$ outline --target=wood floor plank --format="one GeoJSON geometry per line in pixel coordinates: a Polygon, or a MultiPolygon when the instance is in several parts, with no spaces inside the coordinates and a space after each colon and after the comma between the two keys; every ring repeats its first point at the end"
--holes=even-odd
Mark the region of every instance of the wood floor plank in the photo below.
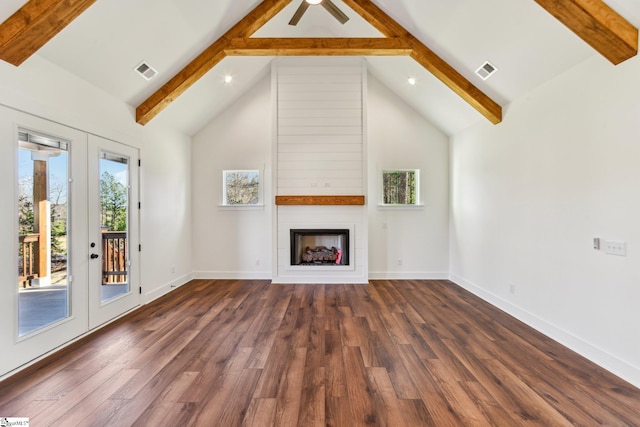
{"type": "MultiPolygon", "coordinates": [[[[118,418],[118,414],[121,410],[121,408],[128,404],[128,401],[119,399],[106,399],[94,410],[90,414],[78,414],[80,415],[85,415],[79,423],[73,424],[69,423],[69,426],[75,426],[79,427],[86,426],[104,427],[112,425],[128,425],[123,423],[118,418]]],[[[78,415],[77,413],[71,415],[73,416],[78,415]]]]}
{"type": "Polygon", "coordinates": [[[456,426],[463,425],[461,416],[459,415],[460,409],[453,406],[437,386],[437,379],[425,367],[423,362],[413,350],[410,346],[403,346],[398,348],[397,355],[400,361],[412,375],[416,384],[420,385],[419,390],[421,398],[426,408],[430,418],[434,421],[433,425],[442,426],[456,426]]]}
{"type": "Polygon", "coordinates": [[[365,367],[362,361],[360,349],[356,347],[343,347],[343,352],[344,364],[349,367],[346,371],[346,377],[347,389],[352,415],[352,427],[361,426],[376,425],[379,418],[377,414],[375,402],[372,393],[365,367]]]}
{"type": "MultiPolygon", "coordinates": [[[[46,421],[53,420],[57,420],[61,418],[81,401],[96,391],[104,384],[111,381],[114,376],[123,371],[125,363],[114,363],[91,375],[86,377],[84,381],[74,387],[69,389],[69,391],[55,399],[56,404],[40,418],[36,417],[32,420],[36,426],[42,424],[46,421]]],[[[133,376],[139,371],[135,369],[127,369],[124,371],[133,376]]]]}
{"type": "Polygon", "coordinates": [[[273,426],[275,414],[277,399],[263,398],[253,399],[249,405],[241,425],[243,427],[258,427],[273,426]]]}
{"type": "Polygon", "coordinates": [[[300,405],[298,419],[298,425],[313,427],[313,426],[320,427],[325,426],[325,413],[326,403],[325,398],[326,394],[325,387],[325,369],[316,367],[309,366],[309,354],[307,351],[307,368],[305,369],[302,389],[300,400],[300,405]]]}
{"type": "Polygon", "coordinates": [[[201,402],[202,408],[186,425],[205,426],[210,426],[213,420],[219,420],[220,425],[239,425],[243,417],[236,405],[230,405],[226,402],[243,403],[238,407],[246,407],[250,401],[260,372],[245,369],[251,353],[251,349],[242,347],[235,354],[231,356],[219,379],[209,391],[209,393],[201,402]]]}
{"type": "Polygon", "coordinates": [[[291,426],[298,425],[298,418],[300,414],[301,400],[303,387],[304,367],[307,350],[306,348],[295,348],[291,354],[291,358],[287,364],[285,370],[282,374],[277,392],[277,400],[275,418],[275,425],[284,426],[291,426]]]}
{"type": "MultiPolygon", "coordinates": [[[[142,364],[137,361],[131,365],[131,368],[140,370],[135,377],[119,390],[118,392],[114,393],[114,398],[127,399],[131,399],[137,395],[141,389],[159,373],[167,364],[171,362],[184,347],[188,345],[197,334],[197,331],[191,331],[190,332],[172,336],[170,340],[166,341],[159,341],[157,346],[150,347],[147,351],[154,351],[153,355],[154,359],[149,359],[146,363],[142,364]]],[[[141,355],[139,360],[144,361],[146,352],[141,355]]]]}
{"type": "Polygon", "coordinates": [[[333,397],[327,396],[326,409],[325,408],[326,424],[327,427],[334,427],[351,426],[353,417],[349,399],[346,397],[333,397]]]}
{"type": "MultiPolygon", "coordinates": [[[[88,420],[98,409],[108,401],[110,396],[132,378],[139,371],[125,369],[112,376],[91,393],[77,400],[74,406],[58,418],[54,417],[43,419],[41,425],[56,425],[75,426],[92,425],[88,420]]],[[[40,425],[38,418],[34,418],[33,425],[40,425]]]]}
{"type": "Polygon", "coordinates": [[[375,402],[378,409],[377,414],[377,425],[384,426],[392,426],[397,425],[408,426],[407,422],[404,418],[403,407],[402,409],[401,400],[397,396],[392,383],[385,368],[378,367],[366,368],[367,375],[372,388],[375,402]]]}
{"type": "Polygon", "coordinates": [[[147,425],[179,425],[181,416],[185,403],[179,401],[180,396],[184,394],[189,388],[199,373],[191,371],[186,371],[179,374],[176,379],[137,419],[132,426],[141,427],[147,425]]]}
{"type": "Polygon", "coordinates": [[[342,339],[339,331],[335,330],[331,330],[325,332],[325,358],[326,368],[325,372],[326,378],[326,391],[327,397],[338,398],[342,398],[347,396],[346,383],[346,371],[342,354],[342,339]]]}
{"type": "Polygon", "coordinates": [[[318,316],[313,316],[311,320],[309,339],[307,346],[308,351],[307,354],[306,368],[320,369],[325,367],[325,337],[324,324],[325,322],[324,317],[318,316]]]}
{"type": "MultiPolygon", "coordinates": [[[[488,425],[497,426],[506,426],[513,425],[515,421],[493,397],[479,382],[474,381],[470,382],[463,382],[459,385],[465,390],[468,395],[475,403],[487,421],[488,425]]],[[[575,424],[587,426],[592,423],[586,423],[584,424],[575,424]]]]}
{"type": "Polygon", "coordinates": [[[156,425],[293,426],[488,426],[639,425],[640,390],[448,281],[374,281],[369,284],[272,285],[269,281],[195,280],[0,383],[0,416],[29,417],[33,425],[96,426],[121,425],[147,426],[156,425]]]}
{"type": "Polygon", "coordinates": [[[439,359],[430,359],[422,361],[434,378],[437,390],[452,407],[456,408],[456,413],[462,421],[464,425],[475,426],[487,425],[489,422],[478,407],[473,399],[460,384],[460,382],[453,372],[448,366],[439,359]]]}

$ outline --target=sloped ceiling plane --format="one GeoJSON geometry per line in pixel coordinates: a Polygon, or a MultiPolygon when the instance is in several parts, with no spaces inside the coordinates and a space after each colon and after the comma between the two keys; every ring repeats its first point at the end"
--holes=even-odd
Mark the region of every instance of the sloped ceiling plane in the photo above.
{"type": "MultiPolygon", "coordinates": [[[[354,56],[403,56],[411,58],[443,83],[489,121],[495,124],[502,122],[502,106],[472,83],[440,56],[402,26],[380,7],[369,0],[341,0],[344,4],[359,15],[383,36],[374,38],[304,37],[251,37],[294,0],[264,0],[181,69],[136,108],[136,121],[143,126],[149,122],[225,58],[235,56],[329,56],[333,55],[354,56]]],[[[533,0],[614,65],[637,55],[638,29],[601,0],[533,0]]],[[[30,0],[0,25],[0,59],[18,66],[39,50],[70,23],[95,3],[95,0],[30,0]]]]}

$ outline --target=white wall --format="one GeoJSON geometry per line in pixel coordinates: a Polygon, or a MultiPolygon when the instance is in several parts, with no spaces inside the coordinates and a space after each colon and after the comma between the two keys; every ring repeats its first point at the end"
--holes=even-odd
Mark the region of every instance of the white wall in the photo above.
{"type": "Polygon", "coordinates": [[[301,58],[278,58],[274,69],[273,90],[277,92],[277,101],[274,113],[277,117],[276,151],[277,155],[277,195],[364,195],[364,136],[363,117],[365,100],[363,71],[364,63],[361,58],[343,57],[331,58],[321,57],[301,58]]]}
{"type": "Polygon", "coordinates": [[[373,279],[393,278],[398,279],[435,279],[448,277],[449,167],[449,148],[448,137],[416,112],[376,79],[369,74],[368,131],[368,174],[369,178],[368,195],[369,235],[369,277],[373,279]],[[412,208],[378,207],[381,200],[381,174],[383,169],[420,169],[421,207],[412,208]]]}
{"type": "Polygon", "coordinates": [[[452,175],[451,204],[451,273],[454,280],[547,334],[635,384],[640,386],[640,341],[638,337],[640,289],[640,188],[640,61],[637,57],[615,67],[599,57],[594,57],[509,106],[502,125],[481,124],[454,137],[451,151],[452,175]],[[612,256],[592,248],[593,237],[627,242],[627,257],[612,256]]]}
{"type": "Polygon", "coordinates": [[[271,149],[272,129],[270,77],[266,77],[194,137],[192,151],[193,211],[192,221],[193,233],[193,268],[196,277],[209,278],[271,278],[271,212],[273,201],[271,190],[271,149]],[[260,208],[224,208],[220,206],[222,202],[222,171],[226,169],[261,169],[265,206],[260,208]]]}
{"type": "MultiPolygon", "coordinates": [[[[277,178],[276,195],[366,195],[366,158],[365,119],[367,99],[366,86],[366,64],[363,59],[352,57],[306,57],[302,58],[279,58],[273,67],[272,90],[277,94],[273,112],[277,127],[274,143],[277,178]]],[[[273,282],[279,283],[368,283],[368,232],[366,206],[334,206],[278,206],[275,212],[276,261],[274,267],[273,282]],[[291,265],[291,229],[350,229],[349,265],[299,266],[291,265]]]]}
{"type": "MultiPolygon", "coordinates": [[[[447,136],[424,119],[374,78],[369,75],[368,94],[368,195],[367,200],[368,224],[369,278],[448,278],[448,175],[449,149],[447,136]],[[421,183],[424,206],[417,209],[378,209],[378,169],[404,167],[421,169],[421,183]],[[398,258],[402,259],[402,266],[397,265],[398,258]]],[[[237,101],[228,111],[213,121],[194,137],[192,152],[193,208],[193,267],[196,277],[211,278],[271,278],[272,251],[271,240],[273,196],[270,192],[271,146],[272,130],[271,125],[272,103],[268,77],[237,101]],[[226,168],[255,168],[265,165],[265,208],[257,210],[221,210],[221,171],[226,168]]]]}
{"type": "MultiPolygon", "coordinates": [[[[191,279],[191,241],[190,138],[161,127],[161,120],[144,128],[135,124],[133,107],[127,105],[35,55],[18,68],[0,61],[0,104],[9,108],[0,110],[0,121],[3,128],[15,127],[13,115],[6,112],[16,110],[73,128],[120,142],[140,149],[143,166],[141,172],[141,241],[143,248],[141,255],[141,284],[143,289],[142,304],[191,279]]],[[[13,261],[17,257],[13,243],[16,234],[14,209],[16,165],[15,159],[16,141],[9,133],[3,133],[0,142],[2,157],[2,171],[4,179],[0,180],[0,197],[5,201],[0,209],[0,263],[2,274],[0,293],[3,301],[15,301],[17,270],[13,261]]],[[[15,307],[11,303],[8,310],[1,310],[0,323],[7,326],[8,336],[13,343],[13,326],[16,318],[15,307]]],[[[12,351],[2,340],[5,351],[12,351]]]]}

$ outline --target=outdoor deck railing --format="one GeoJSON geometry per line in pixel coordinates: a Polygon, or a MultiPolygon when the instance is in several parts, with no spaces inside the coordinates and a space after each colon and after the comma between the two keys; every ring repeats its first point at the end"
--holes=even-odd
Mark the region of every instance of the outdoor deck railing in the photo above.
{"type": "Polygon", "coordinates": [[[127,231],[117,232],[106,231],[102,233],[102,241],[103,259],[102,266],[103,276],[102,285],[126,283],[128,281],[127,260],[127,231]]]}
{"type": "MultiPolygon", "coordinates": [[[[103,253],[102,266],[102,285],[127,283],[128,279],[127,260],[127,232],[102,232],[102,249],[103,253]]],[[[19,236],[19,283],[26,288],[32,279],[40,278],[40,274],[37,260],[40,234],[24,234],[19,236]]]]}
{"type": "Polygon", "coordinates": [[[20,259],[19,268],[19,283],[22,283],[25,288],[28,282],[33,279],[39,277],[37,258],[37,252],[39,244],[39,234],[26,234],[22,235],[19,235],[19,255],[20,259]]]}

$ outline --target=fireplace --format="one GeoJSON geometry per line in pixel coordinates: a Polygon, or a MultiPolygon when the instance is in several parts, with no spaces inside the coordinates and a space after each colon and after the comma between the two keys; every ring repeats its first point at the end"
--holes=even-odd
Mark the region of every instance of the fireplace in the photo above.
{"type": "Polygon", "coordinates": [[[291,266],[349,266],[349,229],[290,229],[291,266]]]}

